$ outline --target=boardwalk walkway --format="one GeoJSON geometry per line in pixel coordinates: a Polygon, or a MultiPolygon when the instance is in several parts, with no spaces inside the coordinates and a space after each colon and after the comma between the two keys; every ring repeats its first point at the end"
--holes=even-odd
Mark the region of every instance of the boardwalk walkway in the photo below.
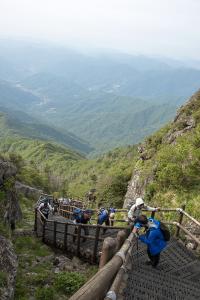
{"type": "Polygon", "coordinates": [[[101,263],[103,258],[104,264],[100,264],[100,270],[78,291],[69,299],[74,300],[140,300],[200,300],[200,261],[194,253],[187,249],[183,243],[177,239],[180,235],[180,233],[189,236],[196,244],[200,246],[199,235],[200,223],[181,209],[163,209],[164,212],[170,212],[177,214],[179,221],[165,223],[175,228],[175,234],[177,238],[173,237],[166,248],[161,254],[160,262],[156,269],[144,263],[148,260],[146,250],[146,246],[138,241],[138,249],[136,246],[136,239],[132,232],[128,237],[127,230],[123,227],[75,224],[70,219],[70,215],[75,207],[71,207],[67,210],[63,210],[65,217],[60,215],[50,216],[48,220],[44,218],[36,209],[35,228],[37,236],[42,238],[45,243],[53,245],[54,247],[61,248],[66,253],[79,256],[91,263],[98,263],[101,256],[101,263]],[[189,227],[182,224],[183,215],[194,224],[192,228],[195,228],[196,235],[188,231],[189,227]],[[104,246],[107,237],[112,237],[111,242],[115,247],[104,252],[104,246]],[[124,236],[122,248],[117,241],[120,238],[119,231],[123,229],[124,236]],[[84,230],[84,226],[88,226],[89,235],[85,236],[84,230]],[[106,234],[103,234],[103,228],[107,228],[106,234]],[[128,238],[126,240],[125,233],[128,238]]]}
{"type": "Polygon", "coordinates": [[[173,239],[162,253],[160,263],[156,269],[144,264],[148,258],[146,252],[146,247],[141,243],[139,243],[139,250],[137,255],[136,247],[134,247],[130,268],[126,276],[127,285],[124,291],[117,299],[132,300],[173,300],[195,300],[200,299],[200,260],[180,242],[174,239],[173,239]]]}
{"type": "Polygon", "coordinates": [[[101,251],[104,239],[108,237],[116,238],[119,230],[125,227],[111,227],[92,225],[74,224],[71,220],[59,215],[49,216],[48,220],[42,220],[41,216],[38,212],[35,225],[37,237],[42,237],[44,242],[57,248],[63,249],[65,253],[78,256],[87,261],[91,263],[98,263],[101,253],[101,251]],[[85,236],[84,227],[87,227],[89,232],[89,236],[85,236]],[[102,230],[106,228],[106,232],[104,234],[102,230]]]}

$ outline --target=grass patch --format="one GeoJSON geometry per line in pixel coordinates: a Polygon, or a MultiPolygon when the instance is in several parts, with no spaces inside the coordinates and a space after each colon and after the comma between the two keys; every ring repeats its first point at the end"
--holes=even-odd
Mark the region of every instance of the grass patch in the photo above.
{"type": "Polygon", "coordinates": [[[28,285],[27,285],[25,280],[24,282],[24,278],[20,276],[17,276],[16,284],[15,288],[15,292],[14,299],[17,300],[25,300],[29,299],[28,296],[29,294],[30,296],[30,289],[28,285]]]}
{"type": "Polygon", "coordinates": [[[74,272],[62,272],[58,274],[57,275],[55,279],[55,286],[56,290],[60,293],[60,292],[65,293],[70,296],[71,295],[81,287],[86,281],[86,277],[82,274],[74,272]]]}
{"type": "Polygon", "coordinates": [[[15,249],[16,253],[21,255],[22,254],[24,253],[27,254],[34,256],[47,256],[51,254],[51,252],[49,248],[44,244],[43,244],[38,240],[34,237],[18,237],[15,242],[15,249]]]}
{"type": "Polygon", "coordinates": [[[7,282],[7,274],[5,272],[1,271],[0,272],[0,288],[6,286],[7,282]]]}
{"type": "Polygon", "coordinates": [[[36,289],[35,295],[35,299],[38,300],[54,300],[55,298],[55,290],[53,288],[49,287],[40,287],[36,289]]]}

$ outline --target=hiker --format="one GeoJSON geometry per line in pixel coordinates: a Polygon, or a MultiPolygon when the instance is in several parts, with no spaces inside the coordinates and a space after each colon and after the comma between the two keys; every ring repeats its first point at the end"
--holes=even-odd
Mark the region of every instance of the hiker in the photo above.
{"type": "MultiPolygon", "coordinates": [[[[73,223],[76,224],[88,224],[89,220],[90,221],[92,214],[92,210],[82,210],[79,208],[78,208],[74,210],[73,215],[73,223]]],[[[89,235],[89,230],[87,226],[83,226],[82,228],[83,228],[85,235],[85,236],[89,235]]],[[[76,234],[78,233],[78,229],[76,226],[75,229],[74,234],[76,234]]],[[[74,243],[76,239],[76,238],[74,235],[73,240],[74,243]]],[[[87,241],[86,240],[86,238],[83,238],[83,242],[87,241]]]]}
{"type": "Polygon", "coordinates": [[[146,229],[146,233],[139,236],[138,234],[138,236],[139,240],[147,245],[147,253],[150,260],[146,262],[147,265],[151,265],[152,267],[156,268],[159,262],[160,256],[161,251],[165,248],[167,243],[165,237],[164,233],[161,229],[161,225],[160,221],[157,220],[152,218],[148,218],[144,215],[140,215],[135,221],[135,224],[132,232],[137,235],[140,228],[144,227],[146,229]]]}
{"type": "MultiPolygon", "coordinates": [[[[46,219],[48,219],[49,213],[51,211],[53,211],[53,209],[49,203],[48,199],[44,199],[44,201],[39,205],[38,210],[43,214],[46,219]]],[[[42,219],[44,219],[43,217],[42,219]]]]}
{"type": "Polygon", "coordinates": [[[109,225],[112,226],[114,225],[114,221],[116,209],[112,207],[110,207],[108,211],[109,219],[109,225]]]}
{"type": "MultiPolygon", "coordinates": [[[[108,210],[103,207],[101,208],[100,209],[98,215],[98,217],[97,224],[102,225],[103,225],[104,222],[106,226],[109,226],[110,224],[109,218],[109,214],[108,210]]],[[[103,233],[104,235],[107,229],[105,227],[103,230],[103,233]]]]}
{"type": "Polygon", "coordinates": [[[58,212],[59,207],[59,203],[57,198],[56,198],[54,199],[53,200],[53,208],[54,208],[53,213],[54,215],[57,211],[58,212]]]}
{"type": "Polygon", "coordinates": [[[128,212],[128,222],[130,226],[131,224],[131,228],[134,225],[135,219],[141,215],[142,209],[145,209],[149,211],[158,211],[160,208],[153,207],[147,206],[144,202],[142,198],[137,198],[134,205],[133,204],[128,212]]]}

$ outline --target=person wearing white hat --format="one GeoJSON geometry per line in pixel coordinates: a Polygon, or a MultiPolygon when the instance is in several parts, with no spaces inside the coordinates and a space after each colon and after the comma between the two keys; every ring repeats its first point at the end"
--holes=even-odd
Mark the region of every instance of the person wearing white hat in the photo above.
{"type": "Polygon", "coordinates": [[[133,225],[136,218],[137,218],[141,215],[142,209],[145,209],[149,211],[157,211],[161,208],[151,207],[145,204],[142,198],[137,198],[134,205],[133,204],[128,212],[128,221],[130,225],[133,225]]]}

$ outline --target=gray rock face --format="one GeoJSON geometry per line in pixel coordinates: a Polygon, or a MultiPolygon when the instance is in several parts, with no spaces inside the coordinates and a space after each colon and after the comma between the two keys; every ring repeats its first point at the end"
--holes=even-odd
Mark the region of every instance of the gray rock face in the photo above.
{"type": "Polygon", "coordinates": [[[16,175],[17,171],[17,169],[12,163],[5,161],[1,159],[0,160],[0,186],[2,186],[5,180],[11,177],[16,175]]]}
{"type": "Polygon", "coordinates": [[[31,198],[35,198],[33,199],[38,200],[39,196],[43,193],[43,191],[29,186],[21,183],[18,181],[15,182],[15,187],[17,191],[18,192],[22,193],[26,196],[24,197],[31,198]]]}
{"type": "Polygon", "coordinates": [[[17,270],[17,258],[14,252],[11,242],[4,238],[4,237],[0,236],[0,272],[5,276],[3,282],[0,286],[0,299],[3,300],[8,300],[13,299],[14,295],[14,291],[15,281],[17,270]]]}
{"type": "Polygon", "coordinates": [[[5,222],[6,222],[11,225],[11,229],[14,229],[16,221],[21,219],[22,217],[22,213],[18,200],[15,188],[10,188],[6,193],[7,202],[5,211],[4,218],[5,222]],[[12,227],[13,225],[13,228],[12,227]]]}
{"type": "Polygon", "coordinates": [[[141,171],[139,170],[134,170],[132,177],[128,185],[127,194],[126,192],[123,208],[129,208],[129,206],[134,204],[136,199],[136,198],[140,197],[142,198],[144,197],[146,185],[153,180],[153,174],[149,176],[144,180],[141,180],[141,171]]]}
{"type": "Polygon", "coordinates": [[[124,206],[122,207],[126,208],[130,205],[134,204],[137,197],[143,197],[144,193],[144,188],[145,188],[140,182],[140,172],[141,171],[137,170],[133,172],[132,178],[129,183],[128,186],[127,192],[125,196],[124,206]]]}
{"type": "Polygon", "coordinates": [[[5,195],[4,203],[3,204],[1,208],[1,213],[3,213],[5,222],[6,222],[10,225],[13,230],[15,226],[15,221],[21,219],[22,215],[22,214],[18,201],[16,191],[14,186],[16,173],[17,173],[17,169],[12,163],[1,158],[0,161],[0,186],[3,191],[4,191],[5,195]]]}
{"type": "Polygon", "coordinates": [[[83,263],[79,258],[74,256],[73,259],[69,259],[69,258],[63,255],[59,255],[61,256],[56,256],[54,259],[53,264],[55,267],[54,272],[57,273],[65,271],[69,272],[74,271],[83,271],[87,270],[88,266],[88,264],[87,263],[83,263]]]}

